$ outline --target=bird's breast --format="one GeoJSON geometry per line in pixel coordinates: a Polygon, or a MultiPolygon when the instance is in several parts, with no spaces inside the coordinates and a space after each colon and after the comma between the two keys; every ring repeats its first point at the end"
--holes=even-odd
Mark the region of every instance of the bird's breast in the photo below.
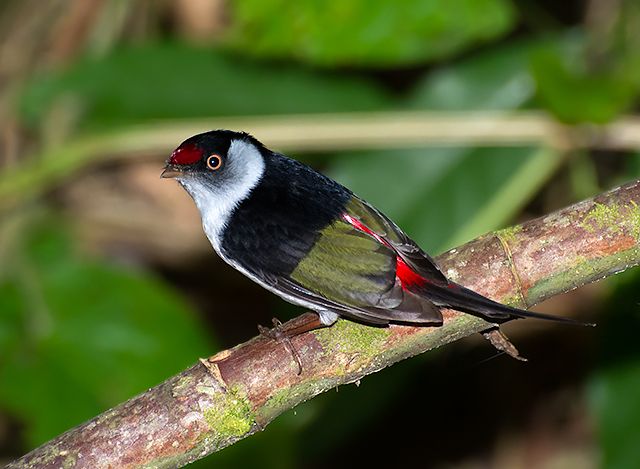
{"type": "Polygon", "coordinates": [[[221,242],[221,249],[229,256],[250,270],[284,276],[288,276],[312,249],[319,237],[322,230],[339,218],[350,195],[338,193],[332,195],[315,187],[298,183],[284,186],[263,185],[256,187],[251,196],[241,202],[231,215],[225,229],[221,242]]]}

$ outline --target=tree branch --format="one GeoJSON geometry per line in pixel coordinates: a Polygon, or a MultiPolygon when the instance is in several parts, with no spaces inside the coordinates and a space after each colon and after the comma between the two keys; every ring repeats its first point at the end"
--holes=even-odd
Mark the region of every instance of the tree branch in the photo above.
{"type": "MultiPolygon", "coordinates": [[[[305,367],[299,376],[292,357],[281,344],[259,336],[232,349],[223,351],[140,395],[61,435],[6,467],[35,468],[178,467],[225,447],[262,429],[281,413],[318,394],[342,384],[351,383],[398,361],[486,329],[488,323],[471,316],[445,310],[445,324],[439,328],[395,326],[384,328],[368,327],[341,320],[333,327],[304,334],[292,339],[305,367]]],[[[636,181],[549,215],[518,226],[486,235],[440,256],[438,262],[449,277],[486,295],[511,304],[530,306],[547,298],[624,270],[640,263],[640,181],[636,181]]]]}

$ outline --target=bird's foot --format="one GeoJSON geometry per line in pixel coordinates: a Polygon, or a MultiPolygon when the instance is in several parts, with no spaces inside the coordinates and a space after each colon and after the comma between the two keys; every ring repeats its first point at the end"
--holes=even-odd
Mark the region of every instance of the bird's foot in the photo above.
{"type": "Polygon", "coordinates": [[[320,328],[327,327],[321,320],[320,316],[316,313],[312,312],[308,312],[284,324],[276,318],[272,318],[273,327],[271,329],[258,325],[260,335],[282,344],[293,357],[298,367],[298,376],[302,371],[302,363],[301,358],[297,351],[293,345],[291,339],[306,332],[320,328]]]}
{"type": "Polygon", "coordinates": [[[498,327],[495,327],[482,332],[482,335],[498,350],[505,353],[515,359],[522,361],[527,361],[526,357],[522,357],[517,349],[511,342],[508,338],[498,327]]]}
{"type": "Polygon", "coordinates": [[[273,328],[270,329],[258,324],[258,328],[260,335],[282,344],[285,348],[292,356],[298,367],[297,375],[302,374],[302,363],[299,355],[291,341],[291,337],[296,336],[288,334],[281,321],[276,318],[272,318],[273,328]]]}

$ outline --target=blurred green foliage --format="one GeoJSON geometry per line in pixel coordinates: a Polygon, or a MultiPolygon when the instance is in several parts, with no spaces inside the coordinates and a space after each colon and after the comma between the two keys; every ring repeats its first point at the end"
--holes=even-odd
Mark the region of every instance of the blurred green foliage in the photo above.
{"type": "Polygon", "coordinates": [[[615,280],[616,288],[607,304],[607,310],[602,316],[602,321],[599,325],[602,329],[598,353],[599,367],[588,382],[589,400],[597,422],[602,454],[602,467],[613,469],[623,469],[636,467],[640,458],[640,447],[637,443],[639,434],[638,425],[640,421],[640,400],[638,396],[640,388],[640,349],[637,345],[637,334],[640,329],[640,307],[638,299],[638,284],[640,276],[637,269],[626,273],[615,280]]]}
{"type": "Polygon", "coordinates": [[[0,405],[21,418],[26,424],[26,437],[30,447],[39,444],[182,370],[200,356],[205,356],[212,350],[213,338],[202,331],[194,314],[181,298],[166,285],[145,272],[81,256],[71,244],[69,234],[55,218],[47,217],[20,229],[20,237],[4,232],[0,282],[0,405]]]}
{"type": "MultiPolygon", "coordinates": [[[[457,148],[424,148],[409,150],[374,152],[340,155],[331,166],[332,175],[354,191],[389,213],[409,234],[428,250],[436,252],[463,242],[506,223],[538,190],[562,160],[550,148],[457,148]],[[393,188],[383,192],[379,188],[393,188]]],[[[533,44],[521,43],[496,49],[431,74],[421,80],[406,101],[406,105],[413,109],[429,109],[443,111],[517,109],[532,99],[534,91],[527,58],[533,44]]]]}
{"type": "Polygon", "coordinates": [[[575,36],[572,40],[561,43],[551,41],[544,44],[533,57],[532,64],[533,74],[537,85],[539,98],[544,107],[551,111],[561,120],[570,123],[590,122],[597,123],[606,123],[631,107],[640,92],[640,58],[636,55],[622,56],[617,60],[609,60],[605,67],[590,64],[588,53],[588,43],[584,37],[575,36]]]}
{"type": "Polygon", "coordinates": [[[391,104],[386,92],[365,78],[316,73],[291,65],[271,65],[239,60],[219,51],[171,43],[157,43],[117,50],[105,57],[80,60],[68,69],[35,79],[26,87],[21,100],[24,118],[32,125],[40,123],[55,106],[70,102],[79,103],[82,129],[93,129],[146,121],[150,119],[246,115],[340,111],[365,111],[384,108],[391,104]]]}
{"type": "Polygon", "coordinates": [[[507,0],[406,0],[391,2],[383,0],[323,1],[313,0],[292,2],[284,0],[240,0],[232,3],[232,25],[228,40],[236,50],[258,57],[293,58],[313,64],[329,66],[343,65],[383,67],[412,64],[450,57],[482,42],[499,37],[512,28],[516,20],[513,6],[507,0]]]}

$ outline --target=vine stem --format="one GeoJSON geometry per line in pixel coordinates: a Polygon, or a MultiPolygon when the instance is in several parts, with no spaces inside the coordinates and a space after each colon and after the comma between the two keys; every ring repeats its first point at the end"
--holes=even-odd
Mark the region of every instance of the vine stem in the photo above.
{"type": "Polygon", "coordinates": [[[0,173],[0,210],[17,206],[22,201],[38,196],[68,180],[73,175],[89,166],[119,159],[139,159],[145,155],[155,158],[160,154],[168,155],[184,137],[217,128],[246,129],[267,145],[280,151],[318,152],[371,149],[406,148],[434,145],[479,147],[486,146],[517,146],[540,145],[565,151],[573,149],[588,148],[627,150],[640,148],[640,118],[636,116],[625,116],[607,125],[582,125],[570,126],[558,123],[549,115],[534,111],[431,112],[423,111],[397,111],[395,112],[320,114],[265,116],[222,117],[213,119],[168,121],[128,126],[122,129],[76,137],[58,146],[44,148],[42,152],[0,173]]]}

